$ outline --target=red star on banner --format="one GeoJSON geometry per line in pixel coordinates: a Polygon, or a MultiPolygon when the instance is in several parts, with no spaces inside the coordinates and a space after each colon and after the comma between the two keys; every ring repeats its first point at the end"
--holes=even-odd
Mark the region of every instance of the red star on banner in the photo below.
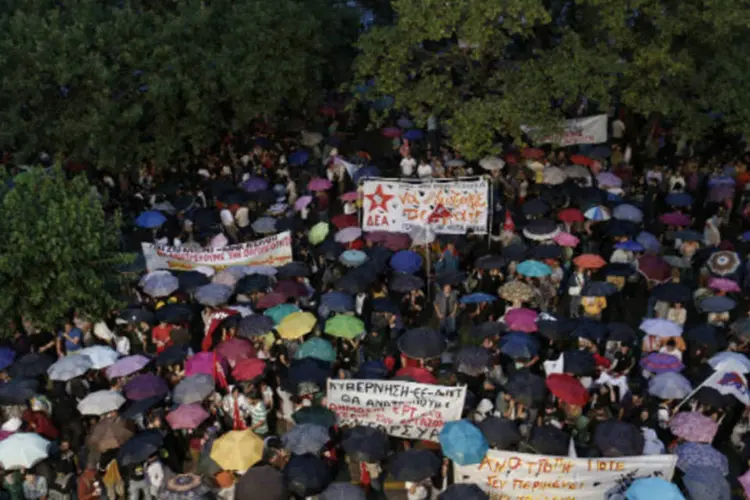
{"type": "Polygon", "coordinates": [[[378,185],[374,193],[365,195],[365,198],[367,198],[371,201],[370,211],[372,211],[376,208],[380,207],[383,211],[388,212],[387,202],[394,198],[394,195],[384,193],[382,185],[378,185]]]}

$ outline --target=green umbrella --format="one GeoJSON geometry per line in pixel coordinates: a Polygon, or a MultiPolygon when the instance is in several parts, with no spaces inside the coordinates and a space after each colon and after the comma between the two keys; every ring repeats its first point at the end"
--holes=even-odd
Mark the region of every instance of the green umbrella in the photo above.
{"type": "Polygon", "coordinates": [[[310,244],[317,245],[323,242],[327,236],[329,232],[329,225],[325,222],[319,222],[312,227],[309,232],[308,237],[310,244]]]}
{"type": "Polygon", "coordinates": [[[315,337],[304,342],[298,349],[295,354],[295,359],[301,359],[311,357],[326,362],[333,363],[336,359],[336,351],[330,342],[319,337],[315,337]]]}
{"type": "Polygon", "coordinates": [[[326,321],[325,328],[325,332],[330,335],[343,338],[350,339],[356,338],[358,336],[365,330],[365,326],[362,320],[353,316],[343,315],[336,315],[326,321]]]}
{"type": "Polygon", "coordinates": [[[270,317],[274,322],[277,326],[286,316],[301,310],[297,306],[290,304],[284,303],[286,304],[280,304],[271,308],[267,309],[264,313],[264,315],[270,317]]]}
{"type": "Polygon", "coordinates": [[[318,425],[325,427],[332,427],[337,424],[336,414],[324,406],[317,406],[304,407],[292,414],[292,418],[296,425],[306,424],[304,423],[318,425]]]}

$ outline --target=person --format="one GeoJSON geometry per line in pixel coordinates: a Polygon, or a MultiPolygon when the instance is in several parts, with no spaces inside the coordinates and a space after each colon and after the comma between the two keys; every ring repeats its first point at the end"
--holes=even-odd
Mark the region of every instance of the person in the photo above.
{"type": "Polygon", "coordinates": [[[72,321],[70,319],[64,323],[63,331],[59,333],[57,340],[57,353],[59,358],[67,354],[71,354],[76,352],[83,348],[83,333],[79,328],[75,327],[72,321]]]}
{"type": "Polygon", "coordinates": [[[586,281],[586,276],[584,270],[578,266],[570,277],[567,290],[570,302],[569,309],[569,316],[572,318],[576,318],[580,315],[581,301],[581,293],[586,281]]]}
{"type": "Polygon", "coordinates": [[[222,403],[222,410],[231,422],[231,428],[234,430],[243,430],[247,428],[246,419],[252,414],[252,406],[251,402],[241,391],[240,387],[236,385],[231,387],[228,395],[223,398],[222,403]]]}
{"type": "Polygon", "coordinates": [[[149,490],[152,497],[158,497],[161,488],[165,480],[165,468],[156,455],[149,457],[146,463],[146,468],[145,470],[147,482],[149,486],[149,490]]]}
{"type": "Polygon", "coordinates": [[[453,339],[456,332],[456,316],[459,308],[458,293],[454,290],[450,284],[444,284],[436,294],[433,304],[433,308],[440,323],[439,328],[440,332],[445,335],[447,339],[453,339]]]}
{"type": "Polygon", "coordinates": [[[406,481],[404,484],[407,494],[407,500],[426,500],[430,498],[431,486],[431,481],[427,479],[423,481],[406,481]]]}
{"type": "Polygon", "coordinates": [[[87,466],[79,477],[77,489],[77,500],[98,500],[102,495],[101,485],[98,480],[96,466],[94,462],[87,465],[87,466]]]}
{"type": "Polygon", "coordinates": [[[267,419],[268,410],[263,402],[260,392],[254,387],[249,393],[248,397],[250,402],[251,429],[257,434],[262,437],[268,434],[269,430],[267,419]]]}
{"type": "Polygon", "coordinates": [[[401,177],[405,178],[409,178],[413,177],[415,169],[417,165],[417,161],[413,158],[410,151],[407,151],[400,163],[401,173],[401,177]]]}
{"type": "Polygon", "coordinates": [[[141,495],[143,500],[151,500],[151,490],[147,481],[145,469],[146,465],[145,463],[140,463],[133,466],[130,472],[128,483],[128,500],[141,500],[141,495]]]}
{"type": "Polygon", "coordinates": [[[27,470],[24,476],[23,489],[23,493],[25,500],[36,500],[45,499],[48,494],[47,480],[43,475],[35,473],[33,470],[27,470]]]}

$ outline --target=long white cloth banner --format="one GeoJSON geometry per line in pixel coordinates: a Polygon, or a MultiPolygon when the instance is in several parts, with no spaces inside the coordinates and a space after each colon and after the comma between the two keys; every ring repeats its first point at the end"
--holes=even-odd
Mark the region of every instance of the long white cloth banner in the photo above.
{"type": "Polygon", "coordinates": [[[622,499],[629,485],[637,478],[657,476],[669,481],[672,477],[677,459],[676,455],[651,455],[615,458],[594,458],[588,459],[529,454],[506,451],[490,450],[480,464],[465,466],[454,465],[454,479],[456,483],[475,483],[494,500],[513,500],[584,499],[597,500],[622,499]]]}
{"type": "Polygon", "coordinates": [[[362,227],[364,231],[379,231],[409,233],[413,230],[421,228],[428,228],[437,233],[463,234],[467,231],[483,234],[487,232],[489,216],[489,185],[486,179],[449,182],[424,181],[417,182],[381,179],[364,181],[362,185],[363,206],[362,227]]]}
{"type": "Polygon", "coordinates": [[[380,428],[390,435],[403,438],[435,441],[446,422],[460,419],[466,394],[466,387],[454,387],[402,381],[361,379],[333,380],[329,379],[327,389],[327,406],[338,415],[340,426],[354,426],[361,425],[380,428]]]}
{"type": "Polygon", "coordinates": [[[281,233],[258,240],[230,246],[219,249],[206,249],[192,250],[173,247],[158,246],[148,243],[142,243],[142,248],[148,270],[166,269],[187,270],[202,266],[221,268],[244,265],[256,265],[281,266],[292,261],[291,233],[286,231],[281,233]]]}
{"type": "Polygon", "coordinates": [[[524,132],[530,135],[536,144],[553,143],[562,146],[567,146],[581,144],[597,144],[606,142],[608,138],[607,128],[608,122],[607,115],[603,114],[582,118],[578,118],[565,121],[564,130],[559,134],[537,137],[536,131],[537,127],[525,126],[521,127],[524,132]]]}

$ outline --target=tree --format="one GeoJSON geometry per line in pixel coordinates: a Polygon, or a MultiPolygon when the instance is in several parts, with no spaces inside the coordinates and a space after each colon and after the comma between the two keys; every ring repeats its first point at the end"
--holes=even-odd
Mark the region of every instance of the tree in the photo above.
{"type": "Polygon", "coordinates": [[[356,23],[345,23],[355,13],[331,0],[231,0],[146,2],[141,0],[60,0],[18,0],[0,14],[0,28],[5,34],[0,43],[0,62],[6,69],[0,76],[0,147],[31,153],[64,151],[79,160],[91,161],[104,168],[137,165],[143,158],[154,158],[161,165],[212,145],[227,132],[246,126],[253,118],[285,109],[298,109],[318,100],[335,50],[350,43],[356,35],[356,23]]]}
{"type": "Polygon", "coordinates": [[[644,115],[658,113],[679,125],[681,130],[696,138],[718,124],[736,133],[750,133],[750,64],[740,55],[749,47],[750,5],[724,0],[693,1],[663,0],[582,0],[578,2],[558,0],[513,0],[498,2],[491,0],[392,0],[395,16],[395,24],[374,28],[359,40],[360,53],[354,65],[355,81],[375,80],[375,95],[391,95],[397,108],[407,109],[422,124],[430,113],[438,114],[449,129],[451,143],[467,156],[475,158],[490,152],[498,135],[521,136],[521,125],[534,124],[551,130],[572,115],[584,97],[602,111],[619,102],[644,115]],[[724,113],[718,122],[716,113],[724,113]]]}
{"type": "Polygon", "coordinates": [[[3,292],[0,296],[0,316],[7,320],[23,316],[46,328],[54,328],[73,310],[98,318],[119,304],[110,291],[110,285],[118,280],[116,265],[126,262],[126,257],[118,253],[119,233],[119,219],[106,217],[102,204],[83,175],[68,179],[60,168],[50,169],[35,168],[16,176],[1,201],[3,216],[0,220],[0,282],[3,292]]]}

